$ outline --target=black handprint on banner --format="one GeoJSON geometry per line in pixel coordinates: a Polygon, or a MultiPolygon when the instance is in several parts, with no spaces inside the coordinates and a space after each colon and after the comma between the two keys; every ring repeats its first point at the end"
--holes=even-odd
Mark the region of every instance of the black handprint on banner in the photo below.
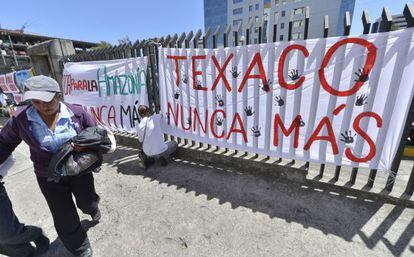
{"type": "Polygon", "coordinates": [[[359,73],[357,72],[355,72],[355,73],[358,78],[355,80],[353,81],[358,82],[363,82],[363,83],[368,81],[369,79],[368,71],[365,69],[359,69],[359,73]]]}
{"type": "Polygon", "coordinates": [[[185,74],[182,79],[182,82],[186,84],[188,83],[188,76],[185,74]]]}
{"type": "Polygon", "coordinates": [[[224,100],[223,100],[221,95],[216,95],[216,103],[221,107],[225,106],[224,105],[224,100]]]}
{"type": "Polygon", "coordinates": [[[174,94],[174,98],[178,100],[180,96],[180,94],[179,90],[176,90],[174,94]]]}
{"type": "Polygon", "coordinates": [[[244,107],[246,108],[244,109],[247,116],[251,116],[256,112],[253,111],[251,106],[246,106],[248,107],[244,107]]]}
{"type": "Polygon", "coordinates": [[[224,121],[225,120],[221,117],[216,117],[216,125],[218,126],[222,126],[224,121]]]}
{"type": "Polygon", "coordinates": [[[252,133],[253,131],[253,136],[258,137],[262,136],[261,135],[261,131],[260,133],[261,128],[257,126],[253,126],[251,129],[252,133]]]}
{"type": "Polygon", "coordinates": [[[272,80],[271,82],[269,78],[266,83],[263,84],[262,89],[263,91],[268,92],[270,91],[270,87],[272,84],[272,80]]]}
{"type": "Polygon", "coordinates": [[[368,96],[364,94],[363,94],[359,96],[357,96],[357,99],[355,103],[356,106],[362,106],[368,103],[366,100],[368,99],[368,96]]]}
{"type": "Polygon", "coordinates": [[[293,81],[297,80],[302,76],[300,75],[299,74],[299,73],[297,69],[292,69],[294,70],[291,70],[289,75],[288,75],[291,80],[293,81]]]}
{"type": "Polygon", "coordinates": [[[346,131],[344,135],[344,133],[341,133],[341,135],[343,138],[344,139],[339,139],[346,144],[352,144],[354,142],[354,138],[356,135],[355,133],[352,137],[352,133],[350,129],[349,131],[346,131]]]}
{"type": "Polygon", "coordinates": [[[199,80],[197,80],[196,83],[196,88],[198,89],[202,89],[203,85],[202,87],[202,82],[199,80]]]}
{"type": "Polygon", "coordinates": [[[284,101],[281,97],[281,96],[278,95],[274,97],[274,99],[277,103],[277,105],[281,107],[282,106],[286,103],[284,101]]]}
{"type": "Polygon", "coordinates": [[[231,70],[230,71],[233,77],[234,78],[238,78],[238,77],[240,73],[239,71],[238,73],[238,68],[237,66],[233,66],[231,70]]]}
{"type": "Polygon", "coordinates": [[[298,127],[304,127],[306,124],[305,123],[301,118],[297,117],[294,121],[300,126],[298,127]]]}

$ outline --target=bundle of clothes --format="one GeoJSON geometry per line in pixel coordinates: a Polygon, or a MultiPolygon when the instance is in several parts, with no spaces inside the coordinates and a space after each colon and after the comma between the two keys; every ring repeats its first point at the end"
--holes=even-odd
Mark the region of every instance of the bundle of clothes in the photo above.
{"type": "Polygon", "coordinates": [[[68,176],[74,176],[82,173],[99,172],[101,166],[103,161],[103,154],[110,153],[116,150],[116,142],[113,133],[108,130],[98,127],[90,127],[85,129],[75,136],[68,142],[62,146],[60,150],[54,154],[48,167],[49,175],[49,180],[58,181],[63,177],[68,176]],[[75,151],[74,145],[84,148],[86,150],[79,152],[75,151]]]}

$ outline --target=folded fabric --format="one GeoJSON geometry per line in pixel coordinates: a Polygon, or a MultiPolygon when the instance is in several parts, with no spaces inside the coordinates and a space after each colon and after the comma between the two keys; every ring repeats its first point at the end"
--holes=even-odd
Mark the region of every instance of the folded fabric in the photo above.
{"type": "Polygon", "coordinates": [[[102,155],[109,152],[113,148],[113,143],[109,137],[107,130],[97,127],[89,127],[84,130],[74,137],[59,150],[52,158],[48,168],[49,172],[49,178],[56,181],[65,176],[74,176],[83,173],[91,172],[97,169],[102,165],[103,159],[102,155]],[[78,152],[73,150],[72,143],[78,146],[86,147],[86,151],[78,152]]]}

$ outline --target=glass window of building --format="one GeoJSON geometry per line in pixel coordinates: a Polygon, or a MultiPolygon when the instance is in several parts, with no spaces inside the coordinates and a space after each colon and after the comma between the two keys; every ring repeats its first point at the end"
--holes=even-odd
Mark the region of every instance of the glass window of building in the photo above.
{"type": "Polygon", "coordinates": [[[258,39],[256,37],[254,40],[254,44],[257,44],[258,43],[258,39]]]}
{"type": "Polygon", "coordinates": [[[275,0],[275,5],[279,5],[280,1],[279,0],[275,0]]]}
{"type": "Polygon", "coordinates": [[[233,0],[233,4],[235,4],[243,2],[243,0],[233,0]]]}
{"type": "Polygon", "coordinates": [[[251,12],[253,10],[253,6],[251,5],[249,5],[249,11],[251,12]]]}
{"type": "Polygon", "coordinates": [[[237,19],[239,20],[233,20],[233,27],[237,27],[239,23],[242,23],[242,19],[237,19]]]}
{"type": "Polygon", "coordinates": [[[254,30],[255,33],[258,33],[259,29],[258,27],[255,27],[254,30]]]}
{"type": "Polygon", "coordinates": [[[243,8],[235,8],[237,9],[233,9],[233,15],[242,14],[243,12],[243,8]]]}
{"type": "Polygon", "coordinates": [[[284,36],[282,35],[280,35],[280,41],[283,41],[284,40],[284,36]]]}
{"type": "Polygon", "coordinates": [[[286,11],[282,11],[281,14],[282,17],[285,17],[286,13],[286,11]]]}
{"type": "Polygon", "coordinates": [[[255,22],[257,23],[259,21],[259,17],[257,16],[255,16],[255,22]]]}
{"type": "Polygon", "coordinates": [[[303,21],[301,20],[297,20],[293,22],[293,27],[301,27],[303,25],[303,21]]]}
{"type": "Polygon", "coordinates": [[[301,8],[295,8],[294,11],[294,15],[299,14],[303,14],[304,12],[304,8],[303,7],[301,8]]]}
{"type": "Polygon", "coordinates": [[[284,23],[281,23],[281,29],[284,29],[285,25],[284,23]]]}
{"type": "Polygon", "coordinates": [[[282,4],[286,4],[287,0],[282,0],[282,4]]]}
{"type": "Polygon", "coordinates": [[[255,10],[259,10],[259,4],[255,4],[255,10]]]}

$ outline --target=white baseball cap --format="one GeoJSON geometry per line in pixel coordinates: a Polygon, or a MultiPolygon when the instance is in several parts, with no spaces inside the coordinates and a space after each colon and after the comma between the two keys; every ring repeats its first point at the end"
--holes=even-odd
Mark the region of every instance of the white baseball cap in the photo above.
{"type": "Polygon", "coordinates": [[[23,101],[27,100],[32,99],[40,100],[44,102],[49,102],[53,99],[56,94],[61,92],[60,87],[57,81],[52,78],[43,75],[40,75],[29,78],[25,83],[25,87],[26,89],[23,96],[23,101]]]}

